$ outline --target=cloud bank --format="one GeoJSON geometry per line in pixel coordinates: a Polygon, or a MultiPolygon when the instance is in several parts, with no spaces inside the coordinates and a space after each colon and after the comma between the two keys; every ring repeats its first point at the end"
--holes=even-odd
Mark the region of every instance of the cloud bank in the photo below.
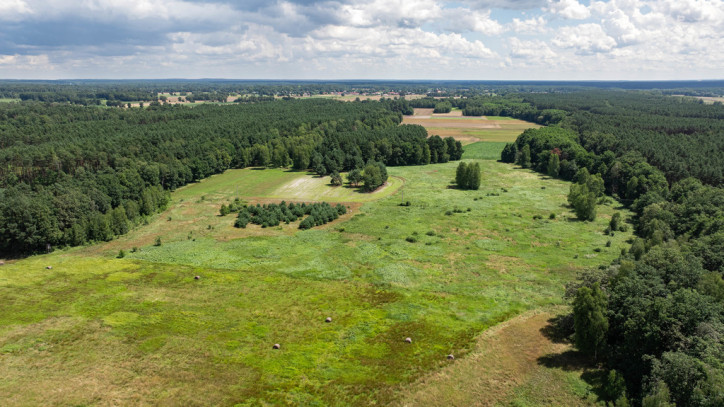
{"type": "Polygon", "coordinates": [[[723,78],[724,51],[724,0],[466,0],[453,2],[433,0],[269,0],[232,1],[226,0],[5,0],[0,3],[0,78],[197,78],[204,77],[294,79],[333,79],[356,78],[417,79],[688,79],[723,78]]]}

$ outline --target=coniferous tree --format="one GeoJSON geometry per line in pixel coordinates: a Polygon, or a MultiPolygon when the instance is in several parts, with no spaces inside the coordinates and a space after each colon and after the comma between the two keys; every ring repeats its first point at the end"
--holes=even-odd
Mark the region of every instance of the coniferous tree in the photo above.
{"type": "Polygon", "coordinates": [[[460,162],[456,170],[456,176],[455,181],[458,188],[463,189],[467,189],[466,187],[468,183],[467,176],[468,176],[467,165],[465,162],[460,162]]]}
{"type": "Polygon", "coordinates": [[[508,143],[504,148],[501,154],[501,161],[507,163],[515,163],[517,154],[518,153],[516,143],[508,143]]]}

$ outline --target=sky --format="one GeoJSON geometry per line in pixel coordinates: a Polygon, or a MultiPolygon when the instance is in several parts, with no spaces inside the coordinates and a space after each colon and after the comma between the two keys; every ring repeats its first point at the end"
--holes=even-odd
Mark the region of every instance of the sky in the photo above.
{"type": "Polygon", "coordinates": [[[0,79],[55,79],[86,78],[129,79],[152,78],[314,79],[571,80],[653,80],[724,79],[724,0],[367,0],[237,0],[0,0],[0,79]]]}

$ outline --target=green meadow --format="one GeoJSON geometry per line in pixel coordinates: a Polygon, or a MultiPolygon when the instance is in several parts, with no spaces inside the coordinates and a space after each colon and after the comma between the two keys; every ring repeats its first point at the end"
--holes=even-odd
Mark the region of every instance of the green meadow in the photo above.
{"type": "MultiPolygon", "coordinates": [[[[458,163],[389,168],[390,184],[372,194],[362,194],[354,188],[329,186],[329,179],[278,169],[229,171],[175,191],[168,209],[117,240],[9,262],[0,269],[0,370],[0,396],[7,405],[59,404],[66,405],[150,404],[181,405],[384,405],[397,401],[404,388],[425,375],[453,365],[474,349],[477,337],[488,328],[530,310],[559,308],[565,284],[583,269],[612,261],[632,234],[603,235],[613,211],[622,211],[616,203],[600,205],[596,222],[578,222],[565,201],[570,184],[496,161],[505,143],[475,143],[467,146],[463,161],[479,161],[484,173],[479,191],[460,191],[451,185],[458,163]],[[300,232],[295,223],[272,228],[233,228],[234,215],[219,217],[219,206],[238,197],[248,202],[305,201],[344,202],[350,209],[347,215],[322,227],[300,232]]],[[[563,388],[579,394],[585,382],[565,375],[563,388]]]]}

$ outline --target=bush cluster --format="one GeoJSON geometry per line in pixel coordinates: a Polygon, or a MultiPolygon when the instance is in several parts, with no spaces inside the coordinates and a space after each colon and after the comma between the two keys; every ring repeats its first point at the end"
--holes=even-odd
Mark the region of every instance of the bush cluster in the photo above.
{"type": "Polygon", "coordinates": [[[238,198],[236,198],[233,202],[228,205],[222,204],[220,211],[220,216],[225,216],[231,213],[237,213],[246,207],[246,203],[245,203],[238,198]]]}
{"type": "Polygon", "coordinates": [[[479,189],[481,178],[481,172],[479,164],[477,163],[466,164],[465,162],[460,162],[457,168],[455,181],[458,188],[462,189],[473,190],[479,189]]]}
{"type": "Polygon", "coordinates": [[[334,207],[327,203],[315,203],[309,204],[303,203],[299,204],[282,202],[278,204],[270,204],[245,206],[240,209],[234,226],[240,228],[244,228],[250,223],[262,226],[263,228],[276,226],[283,222],[288,224],[302,218],[305,218],[300,222],[299,229],[308,229],[312,227],[322,225],[336,219],[341,215],[346,213],[346,209],[343,205],[338,204],[334,207]]]}

